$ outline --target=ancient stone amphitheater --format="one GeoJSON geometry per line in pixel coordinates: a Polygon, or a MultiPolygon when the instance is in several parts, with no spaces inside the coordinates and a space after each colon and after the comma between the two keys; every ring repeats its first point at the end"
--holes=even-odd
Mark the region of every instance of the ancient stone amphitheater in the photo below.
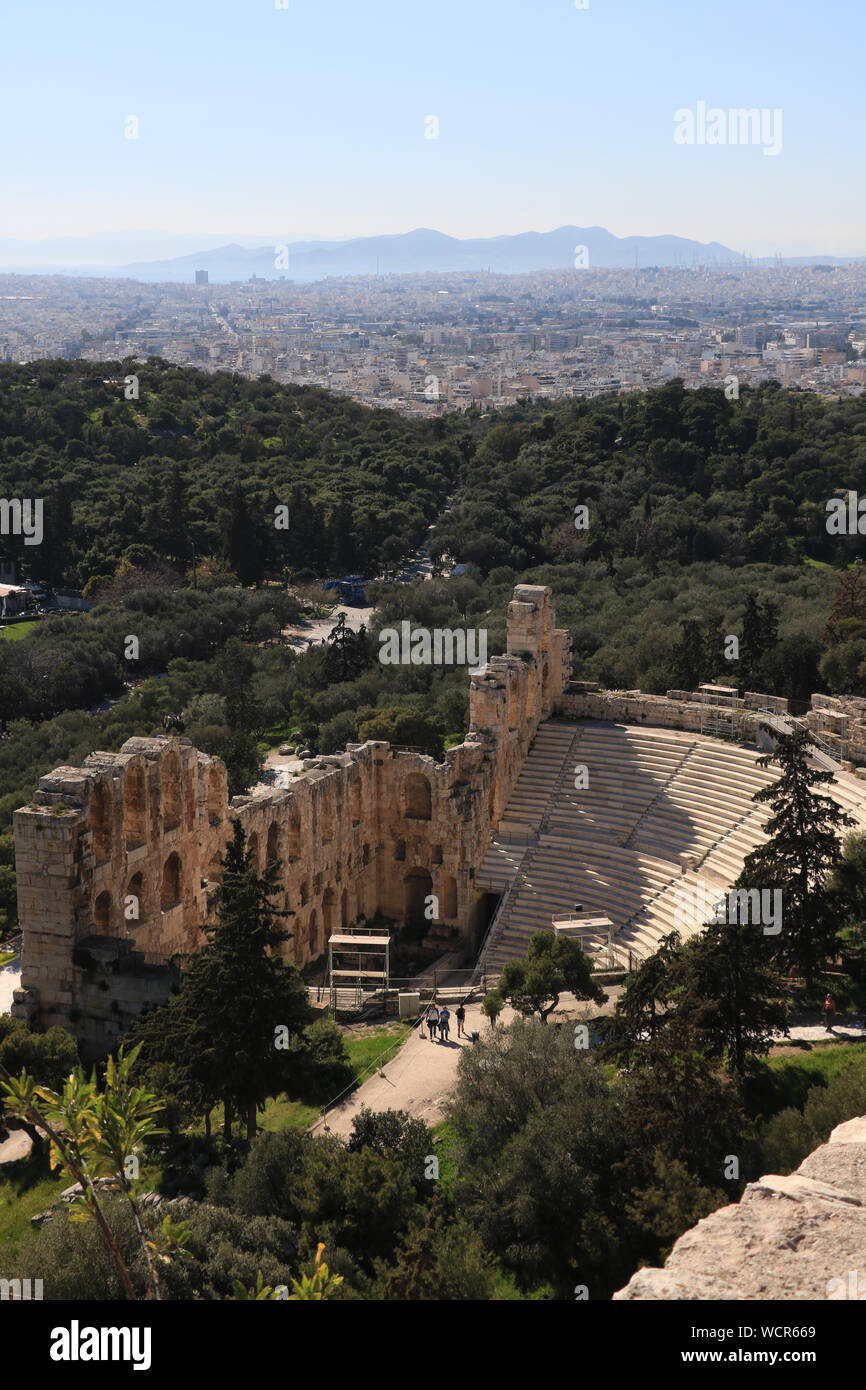
{"type": "MultiPolygon", "coordinates": [[[[786,701],[748,692],[742,701],[711,692],[669,692],[667,698],[609,691],[571,680],[569,635],[555,625],[550,589],[520,584],[508,606],[507,650],[470,678],[470,732],[441,762],[379,741],[349,746],[343,754],[313,759],[287,790],[259,786],[251,795],[227,799],[225,767],[180,738],[134,738],[116,752],[93,752],[80,768],[62,767],[42,778],[31,802],[14,814],[19,917],[23,933],[22,982],[12,1010],[20,1017],[72,1030],[88,1053],[103,1055],[145,1003],[166,998],[173,978],[171,962],[199,949],[214,909],[222,853],[239,819],[256,865],[279,861],[280,906],[292,913],[286,955],[300,965],[323,954],[330,936],[377,912],[425,930],[427,951],[460,951],[481,978],[524,951],[533,932],[576,908],[609,918],[610,931],[583,930],[584,945],[603,964],[645,957],[671,928],[691,929],[677,912],[679,892],[712,901],[736,879],[748,851],[760,842],[766,813],[750,799],[774,774],[757,766],[759,747],[773,746],[763,724],[790,729],[786,701]],[[710,726],[728,733],[727,741],[702,732],[710,726]],[[425,903],[439,908],[434,922],[426,921],[425,903]]],[[[816,755],[835,771],[831,794],[866,828],[866,786],[851,770],[866,759],[866,701],[815,696],[806,720],[825,750],[816,755]]]]}
{"type": "MultiPolygon", "coordinates": [[[[686,935],[700,928],[700,911],[691,922],[683,903],[713,903],[741,873],[745,856],[766,838],[762,830],[769,809],[752,801],[754,792],[775,780],[779,772],[757,766],[759,751],[695,733],[601,722],[571,723],[557,720],[542,724],[477,876],[478,886],[505,897],[484,951],[484,969],[495,973],[509,957],[523,954],[532,932],[551,924],[552,914],[568,915],[579,902],[586,913],[605,915],[614,923],[614,954],[620,964],[652,954],[662,936],[675,929],[686,935]],[[574,768],[587,768],[586,788],[575,789],[574,768]]],[[[866,827],[866,783],[838,769],[830,793],[861,827],[866,827]]],[[[608,938],[584,934],[585,947],[601,951],[608,938]]]]}

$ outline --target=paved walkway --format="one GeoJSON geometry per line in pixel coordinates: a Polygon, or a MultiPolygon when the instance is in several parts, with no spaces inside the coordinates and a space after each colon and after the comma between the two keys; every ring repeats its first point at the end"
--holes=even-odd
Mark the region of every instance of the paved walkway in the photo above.
{"type": "Polygon", "coordinates": [[[13,991],[20,986],[21,976],[21,960],[19,956],[0,969],[0,1014],[9,1013],[13,1002],[13,991]]]}
{"type": "MultiPolygon", "coordinates": [[[[454,1085],[458,1059],[463,1048],[473,1046],[469,1037],[458,1039],[454,1007],[449,1005],[451,1012],[450,1038],[447,1042],[432,1041],[425,1026],[423,1031],[417,1026],[392,1060],[385,1064],[384,1070],[363,1083],[343,1104],[328,1111],[326,1116],[312,1127],[312,1132],[321,1133],[327,1127],[331,1132],[347,1138],[354,1119],[364,1105],[376,1112],[392,1109],[404,1110],[432,1125],[443,1119],[445,1103],[454,1085]]],[[[466,1033],[489,1031],[489,1021],[482,1015],[480,1002],[466,1005],[466,1033]]],[[[502,1017],[506,1022],[511,1011],[507,1009],[502,1017]]]]}
{"type": "Polygon", "coordinates": [[[863,1015],[856,1015],[837,1013],[831,1032],[828,1032],[822,1016],[814,1015],[801,1016],[791,1024],[789,1035],[780,1032],[775,1034],[774,1038],[778,1043],[791,1042],[827,1042],[849,1040],[866,1040],[866,1022],[863,1015]]]}
{"type": "MultiPolygon", "coordinates": [[[[355,1115],[365,1106],[376,1112],[392,1109],[404,1110],[433,1126],[444,1117],[445,1104],[454,1087],[458,1060],[463,1048],[472,1046],[470,1033],[477,1029],[483,1038],[490,1029],[489,1020],[483,1015],[480,1001],[466,1004],[465,1037],[458,1039],[454,1005],[449,1005],[451,1016],[450,1036],[447,1043],[431,1040],[426,1028],[416,1027],[393,1059],[378,1073],[365,1082],[340,1105],[332,1109],[312,1127],[311,1132],[320,1133],[326,1130],[344,1137],[349,1135],[355,1115]]],[[[576,1020],[613,1009],[613,998],[602,1008],[565,994],[551,1022],[567,1017],[576,1020]]],[[[497,1020],[497,1027],[510,1022],[516,1015],[507,1005],[497,1020]]]]}

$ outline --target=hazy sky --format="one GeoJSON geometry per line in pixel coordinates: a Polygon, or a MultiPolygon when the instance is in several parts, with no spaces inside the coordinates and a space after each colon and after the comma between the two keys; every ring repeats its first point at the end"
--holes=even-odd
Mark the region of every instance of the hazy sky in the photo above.
{"type": "Polygon", "coordinates": [[[726,0],[591,0],[583,11],[570,0],[293,0],[282,10],[271,0],[160,0],[11,4],[0,21],[0,237],[42,238],[141,229],[220,236],[224,233],[359,235],[431,226],[459,237],[547,229],[563,224],[604,225],[618,235],[671,233],[724,243],[737,250],[866,254],[863,81],[866,6],[853,0],[726,0]],[[767,157],[761,147],[674,143],[675,111],[708,107],[782,110],[782,153],[767,157]],[[124,139],[124,121],[138,117],[139,139],[124,139]],[[438,139],[424,138],[430,115],[439,119],[438,139]]]}

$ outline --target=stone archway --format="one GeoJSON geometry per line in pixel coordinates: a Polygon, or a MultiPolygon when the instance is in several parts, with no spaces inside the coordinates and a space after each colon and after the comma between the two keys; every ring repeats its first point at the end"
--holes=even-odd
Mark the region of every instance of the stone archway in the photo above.
{"type": "Polygon", "coordinates": [[[444,875],[441,880],[440,919],[453,920],[457,915],[458,910],[457,887],[455,878],[450,875],[444,875]]]}
{"type": "Polygon", "coordinates": [[[310,958],[314,958],[321,953],[318,944],[319,929],[317,912],[315,908],[311,912],[308,923],[306,938],[306,942],[307,952],[310,958]]]}
{"type": "Polygon", "coordinates": [[[124,924],[126,930],[134,930],[143,918],[146,912],[144,878],[142,872],[136,872],[129,879],[124,896],[123,908],[124,924]]]}
{"type": "Polygon", "coordinates": [[[94,902],[93,917],[95,934],[104,936],[111,935],[111,926],[112,906],[110,893],[106,890],[99,893],[94,902]]]}
{"type": "Polygon", "coordinates": [[[301,820],[299,811],[295,810],[290,814],[287,830],[287,854],[290,862],[299,859],[301,854],[301,820]]]}
{"type": "Polygon", "coordinates": [[[167,832],[177,828],[181,824],[182,806],[181,773],[180,759],[176,751],[172,750],[163,757],[160,769],[160,776],[162,793],[163,831],[167,832]]]}
{"type": "Polygon", "coordinates": [[[432,797],[430,784],[427,778],[419,774],[411,774],[406,779],[404,784],[405,814],[407,818],[430,820],[432,815],[432,797]]]}
{"type": "Polygon", "coordinates": [[[166,860],[163,871],[160,893],[160,907],[164,913],[180,905],[182,898],[182,869],[180,856],[174,851],[166,860]]]}
{"type": "Polygon", "coordinates": [[[336,894],[334,887],[328,887],[324,894],[322,902],[324,943],[326,944],[330,936],[338,929],[338,908],[336,894]]]}
{"type": "Polygon", "coordinates": [[[208,773],[207,792],[207,810],[209,824],[214,827],[219,825],[223,817],[221,786],[219,773],[216,767],[212,767],[208,773]]]}
{"type": "Polygon", "coordinates": [[[124,784],[124,834],[127,851],[145,844],[147,839],[147,803],[145,774],[143,767],[135,765],[127,769],[124,784]]]}
{"type": "Polygon", "coordinates": [[[431,875],[427,870],[413,869],[404,878],[404,914],[406,926],[416,931],[425,931],[431,923],[431,919],[426,916],[427,899],[433,892],[431,875]]]}
{"type": "Polygon", "coordinates": [[[266,861],[270,863],[281,860],[280,847],[280,828],[278,823],[275,821],[270,824],[268,829],[266,851],[266,861]]]}
{"type": "Polygon", "coordinates": [[[97,864],[104,862],[110,857],[111,837],[109,797],[104,782],[98,779],[93,786],[90,799],[90,819],[94,856],[97,864]]]}

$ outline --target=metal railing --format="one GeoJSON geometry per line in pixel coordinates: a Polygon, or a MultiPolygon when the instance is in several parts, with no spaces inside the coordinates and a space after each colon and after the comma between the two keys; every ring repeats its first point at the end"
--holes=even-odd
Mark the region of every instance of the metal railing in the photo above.
{"type": "Polygon", "coordinates": [[[474,978],[480,978],[483,972],[485,955],[492,946],[504,928],[508,907],[518,885],[522,885],[526,880],[524,869],[528,852],[528,848],[521,857],[517,865],[514,877],[509,882],[485,934],[478,955],[474,972],[474,978]]]}

